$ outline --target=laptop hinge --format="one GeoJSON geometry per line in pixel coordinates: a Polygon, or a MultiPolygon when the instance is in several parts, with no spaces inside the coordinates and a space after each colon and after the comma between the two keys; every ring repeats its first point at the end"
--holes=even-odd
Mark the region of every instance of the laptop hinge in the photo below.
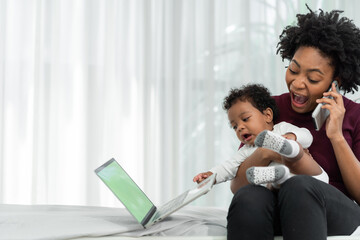
{"type": "Polygon", "coordinates": [[[144,218],[141,223],[144,227],[145,226],[153,216],[157,209],[155,206],[153,206],[144,218]]]}

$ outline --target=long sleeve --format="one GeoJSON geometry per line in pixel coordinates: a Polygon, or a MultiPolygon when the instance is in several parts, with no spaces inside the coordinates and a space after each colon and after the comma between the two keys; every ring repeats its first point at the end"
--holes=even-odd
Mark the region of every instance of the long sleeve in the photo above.
{"type": "Polygon", "coordinates": [[[275,125],[274,126],[274,132],[282,135],[287,133],[291,133],[295,134],[297,139],[295,140],[301,144],[303,148],[307,148],[312,144],[313,138],[313,137],[310,131],[306,128],[300,128],[292,124],[285,122],[281,122],[275,125]]]}
{"type": "Polygon", "coordinates": [[[244,145],[244,146],[240,148],[232,158],[226,161],[221,164],[214,167],[210,169],[210,171],[217,174],[216,179],[216,184],[221,183],[230,180],[234,178],[237,172],[239,165],[249,156],[255,151],[257,147],[250,146],[244,145]]]}

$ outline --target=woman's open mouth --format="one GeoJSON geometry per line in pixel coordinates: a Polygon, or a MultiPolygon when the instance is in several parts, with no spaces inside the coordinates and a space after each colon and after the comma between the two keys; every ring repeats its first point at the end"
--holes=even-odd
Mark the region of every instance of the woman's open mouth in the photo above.
{"type": "Polygon", "coordinates": [[[305,106],[308,100],[308,97],[294,93],[292,91],[291,96],[293,105],[298,108],[301,108],[305,106]]]}

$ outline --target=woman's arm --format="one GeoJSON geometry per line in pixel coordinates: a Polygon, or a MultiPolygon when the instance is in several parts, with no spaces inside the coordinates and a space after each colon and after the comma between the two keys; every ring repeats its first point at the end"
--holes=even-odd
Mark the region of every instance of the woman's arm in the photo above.
{"type": "Polygon", "coordinates": [[[350,194],[359,205],[360,203],[360,163],[349,146],[344,137],[334,139],[330,139],[332,144],[341,174],[346,188],[350,194]]]}
{"type": "Polygon", "coordinates": [[[325,93],[324,92],[324,96],[332,96],[334,99],[324,98],[320,99],[316,102],[323,102],[328,103],[322,107],[329,110],[330,114],[326,122],[326,133],[332,144],[333,148],[337,161],[343,180],[347,190],[357,203],[360,203],[360,165],[359,161],[345,139],[343,135],[342,130],[343,121],[345,114],[345,109],[342,96],[337,92],[335,87],[333,83],[333,91],[325,93]]]}
{"type": "Polygon", "coordinates": [[[281,162],[281,156],[277,153],[271,150],[270,150],[263,148],[257,148],[254,152],[253,154],[252,154],[241,163],[236,174],[235,178],[231,181],[231,186],[230,184],[231,191],[235,194],[239,188],[248,184],[250,184],[249,183],[246,178],[246,171],[249,167],[256,166],[267,166],[269,165],[271,161],[276,161],[281,162]]]}

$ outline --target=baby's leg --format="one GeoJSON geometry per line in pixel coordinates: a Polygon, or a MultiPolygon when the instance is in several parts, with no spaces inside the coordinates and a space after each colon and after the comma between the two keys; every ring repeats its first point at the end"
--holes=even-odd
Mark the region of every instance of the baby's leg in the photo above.
{"type": "Polygon", "coordinates": [[[302,149],[296,141],[287,139],[279,135],[267,130],[263,130],[260,134],[259,133],[255,140],[255,144],[256,146],[266,148],[272,150],[289,159],[289,161],[295,161],[299,159],[303,153],[302,149]]]}
{"type": "Polygon", "coordinates": [[[274,165],[276,166],[258,167],[251,167],[247,169],[246,174],[247,179],[251,184],[258,185],[268,183],[274,183],[275,185],[279,185],[281,184],[291,177],[291,175],[289,169],[284,165],[274,165]]]}
{"type": "Polygon", "coordinates": [[[270,149],[282,155],[282,162],[289,168],[291,173],[298,174],[302,174],[314,176],[322,173],[322,170],[310,154],[304,153],[304,149],[296,141],[287,139],[270,131],[265,130],[258,135],[255,141],[256,146],[270,149]]]}

